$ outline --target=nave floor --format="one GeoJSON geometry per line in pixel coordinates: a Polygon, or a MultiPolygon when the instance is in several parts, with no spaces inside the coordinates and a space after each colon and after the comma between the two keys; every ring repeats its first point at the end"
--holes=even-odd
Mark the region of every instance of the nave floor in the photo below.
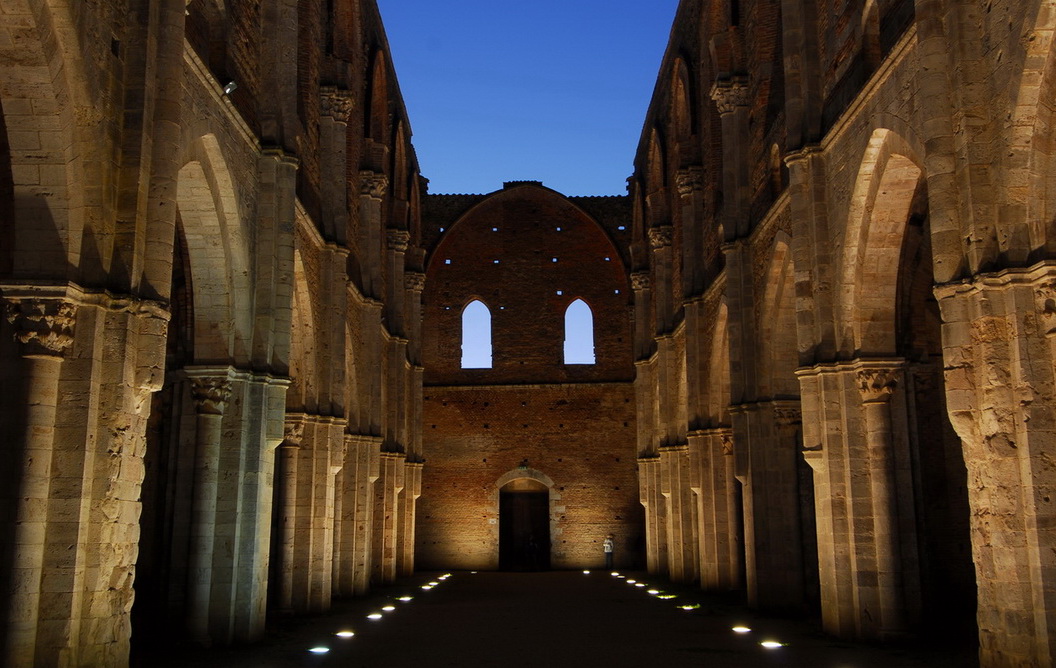
{"type": "Polygon", "coordinates": [[[816,624],[760,616],[692,590],[658,583],[637,572],[614,578],[609,572],[475,573],[455,572],[441,581],[442,573],[418,575],[402,586],[391,587],[364,598],[338,602],[329,614],[280,622],[263,642],[249,647],[207,651],[165,651],[143,660],[152,668],[284,668],[293,666],[347,668],[522,667],[671,667],[746,668],[778,666],[812,668],[970,668],[977,665],[972,637],[954,647],[872,646],[837,641],[819,632],[816,624]],[[767,650],[760,643],[769,639],[783,645],[767,650]],[[662,590],[661,596],[675,594],[677,598],[661,599],[647,591],[662,590]],[[350,630],[356,634],[348,639],[334,634],[350,630]],[[735,625],[750,628],[751,632],[734,633],[735,625]],[[431,581],[439,584],[428,591],[419,587],[431,581]],[[641,588],[628,582],[637,579],[649,584],[641,588]],[[368,613],[382,614],[379,620],[367,619],[368,613]],[[311,648],[328,648],[326,653],[311,653],[311,648]],[[680,606],[700,604],[686,611],[680,606]]]}

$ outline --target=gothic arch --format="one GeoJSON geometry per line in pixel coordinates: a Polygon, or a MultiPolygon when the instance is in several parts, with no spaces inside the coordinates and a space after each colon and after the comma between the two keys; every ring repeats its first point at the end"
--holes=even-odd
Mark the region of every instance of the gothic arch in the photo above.
{"type": "Polygon", "coordinates": [[[7,4],[0,16],[0,31],[20,35],[17,62],[0,65],[0,113],[5,117],[0,127],[6,134],[6,156],[11,165],[5,167],[11,199],[11,209],[1,222],[0,238],[11,250],[11,270],[20,277],[64,277],[93,262],[101,265],[101,251],[93,246],[85,247],[87,202],[85,189],[77,187],[88,175],[84,165],[85,157],[94,155],[83,138],[74,110],[94,108],[84,87],[86,79],[81,73],[82,59],[76,24],[66,4],[56,7],[46,0],[16,0],[7,4]],[[10,134],[5,130],[16,126],[21,132],[10,134]],[[23,179],[30,172],[36,178],[23,179]]]}
{"type": "Polygon", "coordinates": [[[1024,67],[1013,102],[1012,123],[1008,140],[1009,163],[1002,192],[1006,201],[998,219],[998,243],[1002,254],[1016,264],[1032,261],[1039,254],[1051,254],[1056,248],[1056,145],[1052,131],[1056,115],[1056,15],[1049,3],[1038,2],[1023,33],[1032,37],[1025,41],[1024,67]]]}
{"type": "Polygon", "coordinates": [[[205,134],[194,143],[194,158],[180,170],[177,187],[177,203],[190,263],[195,317],[194,328],[195,362],[244,362],[248,360],[253,323],[252,310],[252,279],[250,271],[248,234],[238,208],[234,183],[215,136],[205,134]]]}
{"type": "MultiPolygon", "coordinates": [[[[318,409],[315,388],[317,371],[316,315],[314,305],[308,289],[310,279],[306,274],[305,263],[300,249],[294,249],[294,288],[292,304],[292,321],[290,367],[289,372],[291,383],[287,393],[287,411],[313,412],[318,409]]],[[[310,277],[313,283],[319,284],[315,277],[310,277]]]]}
{"type": "Polygon", "coordinates": [[[779,232],[776,236],[770,252],[770,261],[765,280],[765,294],[763,300],[761,318],[761,341],[765,354],[761,371],[762,395],[777,398],[799,396],[799,384],[794,372],[798,362],[798,350],[796,334],[795,295],[795,275],[791,250],[791,239],[785,232],[779,232]]]}
{"type": "Polygon", "coordinates": [[[907,222],[924,193],[923,170],[914,153],[902,137],[887,129],[878,129],[873,132],[860,165],[850,204],[845,233],[845,241],[839,268],[837,333],[842,354],[851,356],[895,353],[896,348],[895,315],[902,243],[907,222]]]}
{"type": "Polygon", "coordinates": [[[388,145],[389,134],[388,102],[389,98],[387,62],[384,52],[379,50],[375,52],[371,78],[369,83],[370,103],[366,110],[367,116],[366,122],[370,137],[376,144],[388,145]]]}

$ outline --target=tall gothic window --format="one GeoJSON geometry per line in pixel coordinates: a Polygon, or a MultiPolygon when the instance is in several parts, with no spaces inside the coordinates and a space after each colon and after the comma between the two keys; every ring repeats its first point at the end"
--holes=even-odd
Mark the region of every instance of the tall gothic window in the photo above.
{"type": "Polygon", "coordinates": [[[491,317],[490,311],[484,303],[478,300],[474,300],[467,305],[463,311],[462,316],[461,368],[465,369],[484,368],[492,368],[491,317]]]}
{"type": "Polygon", "coordinates": [[[565,319],[564,364],[595,364],[593,320],[591,309],[583,300],[577,299],[570,304],[566,310],[565,319]]]}

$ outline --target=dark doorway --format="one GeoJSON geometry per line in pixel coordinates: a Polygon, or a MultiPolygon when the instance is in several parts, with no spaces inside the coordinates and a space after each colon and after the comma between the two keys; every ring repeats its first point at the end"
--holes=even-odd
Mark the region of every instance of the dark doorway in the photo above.
{"type": "Polygon", "coordinates": [[[518,479],[507,484],[500,491],[500,515],[499,566],[501,570],[524,571],[547,570],[550,564],[549,491],[545,485],[530,479],[518,479]]]}

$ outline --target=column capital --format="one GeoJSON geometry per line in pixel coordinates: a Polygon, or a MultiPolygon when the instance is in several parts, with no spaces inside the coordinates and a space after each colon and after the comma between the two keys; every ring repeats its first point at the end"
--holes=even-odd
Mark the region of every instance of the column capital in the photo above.
{"type": "Polygon", "coordinates": [[[232,392],[232,384],[230,378],[226,376],[191,376],[192,389],[192,396],[195,402],[197,412],[201,415],[222,415],[232,392]]]}
{"type": "Polygon", "coordinates": [[[304,416],[300,415],[292,415],[288,414],[284,426],[282,447],[295,448],[300,448],[303,441],[305,423],[304,416]]]}
{"type": "Polygon", "coordinates": [[[690,166],[679,170],[676,174],[676,185],[680,196],[684,198],[689,198],[703,191],[705,172],[703,166],[690,166]]]}
{"type": "Polygon", "coordinates": [[[802,414],[798,402],[794,405],[790,402],[789,403],[781,402],[775,402],[773,406],[775,421],[779,427],[791,427],[802,423],[802,414]]]}
{"type": "Polygon", "coordinates": [[[401,253],[406,253],[409,247],[410,235],[408,231],[400,229],[390,228],[386,230],[386,239],[389,250],[401,253]]]}
{"type": "Polygon", "coordinates": [[[322,86],[320,90],[321,116],[332,118],[339,123],[347,124],[354,108],[354,100],[353,95],[350,91],[330,86],[322,86]]]}
{"type": "Polygon", "coordinates": [[[749,91],[747,79],[742,77],[716,81],[710,92],[710,96],[716,104],[720,116],[725,116],[736,111],[740,108],[746,108],[749,103],[749,91]]]}
{"type": "Polygon", "coordinates": [[[388,188],[389,180],[385,174],[368,170],[363,170],[359,172],[360,184],[360,191],[361,195],[379,201],[383,199],[388,188]]]}
{"type": "Polygon", "coordinates": [[[426,274],[419,272],[409,271],[404,274],[405,284],[405,288],[408,290],[420,293],[424,291],[426,280],[426,274]]]}
{"type": "Polygon", "coordinates": [[[630,274],[631,279],[632,289],[636,292],[649,289],[651,285],[651,277],[649,272],[645,271],[635,271],[630,274]]]}
{"type": "Polygon", "coordinates": [[[60,298],[34,298],[6,298],[4,302],[5,314],[8,321],[15,329],[14,336],[16,341],[22,344],[22,356],[33,357],[63,358],[73,341],[73,332],[76,316],[76,304],[60,298]]]}
{"type": "Polygon", "coordinates": [[[858,370],[856,374],[856,382],[864,403],[882,403],[888,400],[898,385],[898,369],[887,367],[866,367],[858,370]]]}
{"type": "Polygon", "coordinates": [[[662,225],[648,229],[648,236],[651,248],[655,251],[672,245],[673,229],[671,225],[662,225]]]}

